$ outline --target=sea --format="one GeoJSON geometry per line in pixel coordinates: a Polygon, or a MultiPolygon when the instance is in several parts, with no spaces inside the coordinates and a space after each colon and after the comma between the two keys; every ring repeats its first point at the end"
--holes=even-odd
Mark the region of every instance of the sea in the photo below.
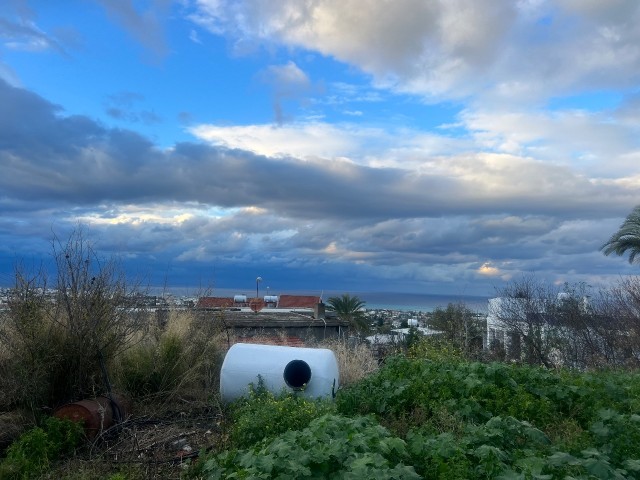
{"type": "MultiPolygon", "coordinates": [[[[418,293],[338,291],[319,290],[290,290],[282,291],[260,288],[257,296],[286,294],[293,295],[314,295],[319,296],[326,302],[328,298],[346,293],[358,297],[366,303],[365,308],[370,310],[377,309],[400,311],[430,312],[440,308],[445,308],[450,304],[462,304],[474,312],[486,314],[489,297],[465,295],[426,294],[418,293]]],[[[256,290],[219,288],[204,290],[181,288],[173,289],[169,288],[169,292],[177,296],[203,296],[232,297],[236,295],[256,296],[256,290]]]]}
{"type": "Polygon", "coordinates": [[[360,298],[366,302],[366,309],[382,309],[400,311],[413,311],[430,312],[440,308],[445,308],[450,304],[461,304],[473,311],[479,313],[486,313],[488,304],[489,297],[472,296],[464,295],[444,295],[428,294],[406,293],[382,292],[363,292],[359,294],[355,293],[360,298]]]}

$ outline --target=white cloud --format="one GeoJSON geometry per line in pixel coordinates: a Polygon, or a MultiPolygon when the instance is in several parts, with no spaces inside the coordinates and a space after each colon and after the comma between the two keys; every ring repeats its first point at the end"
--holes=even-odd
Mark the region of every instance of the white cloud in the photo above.
{"type": "Polygon", "coordinates": [[[279,156],[292,156],[302,158],[322,157],[331,158],[355,156],[361,152],[367,140],[388,136],[381,129],[367,128],[357,128],[353,126],[337,125],[315,122],[313,123],[304,123],[286,124],[281,126],[265,125],[232,126],[200,125],[188,129],[192,134],[215,145],[246,150],[263,155],[274,157],[279,156]]]}
{"type": "Polygon", "coordinates": [[[619,123],[606,112],[591,112],[584,110],[546,111],[539,110],[534,112],[520,111],[495,111],[486,110],[468,110],[462,114],[461,118],[480,148],[484,150],[522,155],[561,165],[567,165],[584,174],[595,177],[624,174],[630,176],[640,174],[640,165],[637,161],[637,153],[640,149],[640,129],[637,124],[619,123]]]}
{"type": "Polygon", "coordinates": [[[419,94],[432,99],[461,98],[471,95],[496,101],[523,102],[539,101],[555,93],[613,86],[633,89],[640,79],[640,4],[634,1],[596,2],[514,2],[510,0],[462,0],[448,1],[398,0],[391,5],[375,0],[325,0],[303,3],[296,0],[227,2],[219,0],[198,0],[197,20],[215,33],[225,33],[233,37],[283,45],[316,51],[355,66],[372,75],[377,85],[419,94]]]}
{"type": "Polygon", "coordinates": [[[15,6],[9,4],[7,10],[3,12],[5,16],[0,16],[0,43],[9,50],[14,50],[32,52],[42,52],[50,50],[58,51],[60,53],[66,53],[61,43],[56,37],[41,29],[37,24],[35,20],[35,15],[31,10],[26,7],[22,8],[18,2],[15,6]]]}

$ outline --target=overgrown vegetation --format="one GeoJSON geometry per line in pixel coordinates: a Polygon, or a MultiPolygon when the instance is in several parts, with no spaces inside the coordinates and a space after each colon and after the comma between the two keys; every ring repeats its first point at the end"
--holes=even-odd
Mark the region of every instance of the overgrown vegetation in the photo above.
{"type": "Polygon", "coordinates": [[[177,395],[190,398],[206,398],[207,392],[216,392],[222,355],[220,344],[220,327],[209,319],[201,318],[190,312],[170,312],[166,324],[162,325],[154,324],[149,328],[148,333],[113,362],[113,380],[118,389],[129,397],[139,401],[152,400],[157,404],[174,400],[177,395]]]}
{"type": "Polygon", "coordinates": [[[51,463],[51,459],[68,454],[66,444],[53,428],[55,420],[48,416],[58,407],[67,403],[108,394],[111,389],[131,401],[139,412],[152,408],[156,415],[163,408],[174,408],[188,402],[190,406],[207,405],[217,386],[222,351],[219,324],[190,312],[171,311],[163,312],[163,319],[139,305],[143,293],[138,284],[129,285],[115,260],[104,260],[98,257],[80,227],[64,243],[55,238],[52,244],[54,273],[41,269],[29,273],[21,264],[16,267],[14,287],[10,294],[8,312],[3,310],[0,325],[0,423],[9,422],[11,429],[3,428],[1,442],[14,442],[6,452],[5,468],[0,478],[29,478],[36,469],[41,474],[51,463]],[[23,439],[17,440],[19,434],[30,428],[23,439]],[[37,457],[29,457],[29,450],[37,457]]]}
{"type": "MultiPolygon", "coordinates": [[[[324,478],[531,479],[573,478],[632,479],[640,476],[640,376],[632,373],[614,372],[585,373],[552,371],[536,367],[489,363],[466,362],[458,357],[427,361],[414,351],[414,359],[400,356],[389,359],[381,369],[340,392],[336,400],[336,413],[319,416],[298,430],[292,423],[283,428],[280,412],[269,422],[265,412],[277,412],[285,400],[268,397],[261,405],[259,395],[244,403],[251,406],[242,422],[242,440],[227,451],[203,457],[191,473],[198,478],[324,478]],[[258,418],[253,436],[250,419],[258,418]],[[282,427],[269,431],[275,425],[282,427]]],[[[286,408],[294,419],[302,412],[307,412],[304,423],[311,417],[322,414],[321,410],[309,411],[309,402],[288,402],[286,408]]]]}
{"type": "Polygon", "coordinates": [[[55,238],[51,245],[55,269],[55,281],[49,282],[49,273],[42,269],[31,273],[20,266],[16,268],[15,285],[9,300],[9,311],[0,323],[0,371],[6,374],[0,376],[0,389],[3,393],[0,404],[2,410],[16,407],[29,410],[35,418],[43,406],[54,408],[68,402],[92,395],[104,389],[104,369],[114,358],[127,349],[148,324],[147,313],[136,309],[134,301],[138,286],[128,284],[115,261],[99,259],[79,227],[65,243],[55,238]]]}
{"type": "Polygon", "coordinates": [[[23,479],[36,478],[62,457],[73,453],[75,449],[81,442],[83,434],[82,425],[67,420],[50,417],[44,420],[41,427],[35,427],[24,433],[8,448],[5,459],[0,463],[0,479],[23,479]]]}
{"type": "Polygon", "coordinates": [[[208,479],[239,478],[263,478],[370,479],[421,479],[412,467],[404,464],[410,458],[404,441],[390,434],[388,430],[376,423],[373,419],[364,417],[351,418],[328,414],[313,420],[308,427],[300,430],[292,430],[282,434],[270,441],[262,441],[245,450],[230,450],[205,460],[198,467],[196,474],[208,479]]]}
{"type": "Polygon", "coordinates": [[[341,386],[347,386],[355,383],[378,369],[379,365],[378,361],[369,345],[364,342],[360,342],[351,344],[345,339],[329,339],[321,342],[318,346],[332,350],[334,353],[338,362],[341,386]]]}
{"type": "Polygon", "coordinates": [[[640,364],[640,277],[625,278],[610,287],[597,289],[584,284],[558,286],[536,281],[534,277],[528,276],[511,283],[497,292],[497,298],[491,300],[487,321],[491,348],[497,351],[502,350],[505,359],[553,368],[559,366],[581,369],[630,367],[637,368],[640,364]]]}
{"type": "Polygon", "coordinates": [[[251,385],[248,398],[242,398],[238,400],[230,407],[231,425],[231,437],[232,445],[237,448],[247,448],[261,441],[269,439],[291,430],[300,430],[306,427],[315,418],[334,411],[334,406],[332,402],[326,399],[310,400],[291,392],[283,392],[277,395],[267,390],[260,380],[256,386],[251,385]]]}
{"type": "MultiPolygon", "coordinates": [[[[260,478],[593,479],[640,479],[640,374],[635,372],[640,356],[640,280],[626,279],[594,296],[584,284],[556,289],[527,280],[513,283],[500,293],[507,299],[498,314],[512,339],[493,351],[494,358],[502,355],[509,363],[487,362],[486,350],[480,350],[484,324],[463,305],[450,305],[432,313],[430,326],[444,333],[435,337],[425,337],[412,330],[401,354],[387,357],[381,366],[366,343],[330,340],[317,346],[333,349],[339,361],[342,386],[335,401],[306,399],[294,393],[274,394],[257,382],[249,396],[225,407],[216,402],[221,354],[234,338],[220,331],[220,323],[188,311],[165,311],[161,318],[134,307],[137,287],[129,287],[113,262],[99,260],[79,230],[64,244],[54,240],[53,248],[57,274],[52,284],[43,270],[31,275],[19,267],[8,314],[0,321],[0,412],[17,412],[15,418],[30,418],[32,427],[8,448],[0,466],[0,478],[145,478],[148,471],[137,463],[104,470],[68,468],[63,476],[49,470],[59,458],[73,454],[81,436],[81,427],[46,415],[63,402],[104,394],[109,386],[148,409],[202,404],[207,415],[215,408],[221,440],[180,475],[195,478],[260,478]]],[[[359,298],[348,297],[349,311],[360,312],[359,298]]]]}

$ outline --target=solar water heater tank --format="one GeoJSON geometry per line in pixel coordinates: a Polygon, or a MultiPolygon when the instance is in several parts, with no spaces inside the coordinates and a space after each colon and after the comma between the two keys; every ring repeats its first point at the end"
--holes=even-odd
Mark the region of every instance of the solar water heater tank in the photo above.
{"type": "Polygon", "coordinates": [[[291,347],[259,344],[237,343],[229,349],[222,364],[220,376],[220,392],[223,401],[228,402],[248,395],[250,382],[257,386],[260,377],[265,387],[275,395],[283,391],[296,392],[307,398],[334,398],[339,384],[339,371],[337,359],[333,351],[328,349],[291,347]]]}

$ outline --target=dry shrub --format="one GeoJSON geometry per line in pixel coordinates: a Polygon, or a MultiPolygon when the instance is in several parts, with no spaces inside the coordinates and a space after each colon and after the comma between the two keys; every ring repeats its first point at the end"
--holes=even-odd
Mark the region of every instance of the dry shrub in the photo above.
{"type": "Polygon", "coordinates": [[[4,392],[0,408],[23,408],[37,417],[44,407],[52,409],[65,403],[104,393],[103,369],[116,357],[130,346],[132,340],[146,325],[148,312],[136,307],[138,286],[129,284],[116,261],[100,259],[84,236],[82,229],[77,229],[64,244],[55,238],[52,243],[55,275],[50,283],[50,273],[42,267],[34,272],[18,264],[15,271],[15,285],[9,294],[8,309],[0,323],[0,351],[5,352],[5,358],[0,367],[5,373],[0,380],[0,389],[4,392]]]}
{"type": "Polygon", "coordinates": [[[359,343],[350,345],[348,341],[344,339],[327,339],[317,345],[322,348],[328,348],[334,352],[338,361],[341,387],[350,385],[358,381],[378,369],[378,362],[370,346],[365,343],[359,343]]]}
{"type": "Polygon", "coordinates": [[[213,321],[203,318],[192,312],[175,310],[170,312],[165,325],[155,325],[145,337],[129,350],[118,357],[114,363],[114,382],[117,388],[134,400],[141,402],[149,400],[168,403],[178,398],[205,401],[217,388],[221,359],[219,343],[219,329],[213,321]]]}
{"type": "Polygon", "coordinates": [[[65,368],[68,364],[67,357],[73,356],[76,351],[68,348],[71,339],[66,337],[62,327],[49,314],[51,307],[47,305],[41,294],[31,287],[27,287],[18,294],[14,294],[10,309],[0,325],[0,344],[4,353],[0,359],[0,410],[8,411],[17,408],[25,409],[35,415],[45,406],[54,407],[62,403],[59,392],[66,383],[60,381],[65,372],[70,378],[74,373],[65,368]]]}

